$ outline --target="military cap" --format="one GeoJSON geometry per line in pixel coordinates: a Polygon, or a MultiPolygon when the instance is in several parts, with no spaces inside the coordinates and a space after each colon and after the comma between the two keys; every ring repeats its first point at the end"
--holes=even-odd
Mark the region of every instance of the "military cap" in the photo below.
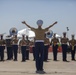
{"type": "Polygon", "coordinates": [[[76,35],[73,34],[70,36],[74,37],[76,35]]]}
{"type": "Polygon", "coordinates": [[[63,32],[64,35],[66,35],[66,32],[63,32]]]}

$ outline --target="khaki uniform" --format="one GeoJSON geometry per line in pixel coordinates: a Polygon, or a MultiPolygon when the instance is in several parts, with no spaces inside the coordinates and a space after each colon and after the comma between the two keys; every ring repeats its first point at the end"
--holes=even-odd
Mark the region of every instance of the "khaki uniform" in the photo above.
{"type": "Polygon", "coordinates": [[[13,38],[12,41],[12,46],[14,57],[14,61],[17,61],[17,57],[18,47],[18,39],[17,38],[13,38]]]}
{"type": "Polygon", "coordinates": [[[72,59],[70,60],[75,60],[75,52],[76,46],[75,48],[76,42],[76,40],[74,39],[73,39],[69,41],[71,52],[71,57],[72,59]]]}
{"type": "Polygon", "coordinates": [[[8,36],[7,35],[6,41],[7,53],[7,60],[9,60],[13,59],[13,55],[12,46],[12,38],[8,36]]]}
{"type": "Polygon", "coordinates": [[[26,46],[26,40],[22,39],[21,41],[20,39],[19,45],[22,46],[26,46]]]}
{"type": "Polygon", "coordinates": [[[4,53],[5,45],[4,47],[5,41],[4,40],[0,40],[0,61],[4,61],[4,53]]]}
{"type": "Polygon", "coordinates": [[[58,44],[56,43],[59,43],[59,40],[57,38],[53,38],[51,41],[51,42],[54,46],[58,44]]]}
{"type": "Polygon", "coordinates": [[[63,37],[62,39],[61,37],[61,42],[62,46],[61,44],[62,48],[63,61],[67,61],[67,53],[68,47],[67,43],[69,42],[69,39],[65,37],[63,37]]]}
{"type": "Polygon", "coordinates": [[[53,58],[54,56],[53,60],[56,61],[57,61],[57,54],[58,50],[57,52],[58,46],[57,42],[58,44],[59,42],[59,40],[55,37],[51,40],[51,44],[54,44],[52,45],[53,49],[53,58]]]}
{"type": "Polygon", "coordinates": [[[74,50],[74,47],[76,43],[76,40],[74,39],[70,40],[69,42],[72,47],[72,50],[74,50]]]}
{"type": "Polygon", "coordinates": [[[36,28],[38,29],[34,28],[31,28],[31,30],[35,32],[35,53],[36,63],[36,67],[37,71],[41,70],[42,71],[43,70],[43,66],[44,54],[44,46],[45,36],[44,36],[46,31],[48,31],[48,29],[36,28]]]}
{"type": "Polygon", "coordinates": [[[29,54],[30,46],[30,42],[27,38],[26,41],[26,60],[29,60],[29,54]]]}
{"type": "Polygon", "coordinates": [[[35,53],[36,59],[36,67],[37,71],[43,71],[43,61],[44,49],[44,45],[45,35],[44,37],[46,30],[47,32],[49,28],[50,28],[58,22],[56,22],[54,23],[48,27],[44,29],[41,28],[42,23],[41,25],[38,25],[38,28],[34,28],[25,23],[25,21],[21,23],[25,24],[27,27],[31,28],[31,30],[35,32],[35,51],[36,55],[35,53]]]}
{"type": "Polygon", "coordinates": [[[48,59],[48,51],[50,44],[50,42],[48,38],[45,38],[44,43],[44,61],[47,61],[48,59]]]}
{"type": "Polygon", "coordinates": [[[22,62],[25,62],[26,60],[26,40],[24,39],[22,39],[19,44],[21,47],[22,58],[22,62]]]}
{"type": "Polygon", "coordinates": [[[36,35],[35,40],[43,40],[44,42],[45,38],[44,36],[46,31],[48,31],[48,29],[42,29],[36,28],[38,29],[32,28],[30,29],[35,32],[35,37],[36,35]]]}

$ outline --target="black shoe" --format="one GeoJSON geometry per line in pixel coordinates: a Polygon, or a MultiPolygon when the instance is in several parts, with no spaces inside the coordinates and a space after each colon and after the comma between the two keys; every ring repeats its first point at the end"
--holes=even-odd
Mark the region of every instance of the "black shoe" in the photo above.
{"type": "Polygon", "coordinates": [[[71,59],[74,60],[76,59],[71,59]]]}
{"type": "Polygon", "coordinates": [[[39,73],[41,71],[37,70],[36,73],[39,73]]]}
{"type": "Polygon", "coordinates": [[[64,60],[62,61],[66,61],[68,60],[64,60]]]}
{"type": "Polygon", "coordinates": [[[69,62],[71,61],[63,60],[65,62],[69,62]]]}
{"type": "Polygon", "coordinates": [[[29,60],[29,58],[26,58],[26,60],[29,60]]]}
{"type": "Polygon", "coordinates": [[[6,59],[8,60],[12,60],[12,58],[8,58],[10,59],[6,59]]]}
{"type": "Polygon", "coordinates": [[[75,59],[72,59],[72,61],[76,61],[75,59]]]}
{"type": "Polygon", "coordinates": [[[46,60],[46,61],[43,62],[50,62],[46,60]]]}
{"type": "Polygon", "coordinates": [[[56,59],[52,60],[55,61],[59,61],[56,59]]]}
{"type": "Polygon", "coordinates": [[[14,61],[17,61],[17,59],[14,59],[14,61]]]}
{"type": "Polygon", "coordinates": [[[47,73],[46,72],[42,70],[38,70],[40,71],[36,71],[36,73],[43,74],[47,73]]]}
{"type": "Polygon", "coordinates": [[[5,60],[9,60],[11,59],[7,59],[5,60]]]}
{"type": "Polygon", "coordinates": [[[35,59],[32,60],[35,61],[35,59]]]}
{"type": "Polygon", "coordinates": [[[2,62],[6,61],[4,60],[0,60],[2,62]]]}
{"type": "Polygon", "coordinates": [[[20,61],[23,62],[25,62],[25,60],[20,61]]]}

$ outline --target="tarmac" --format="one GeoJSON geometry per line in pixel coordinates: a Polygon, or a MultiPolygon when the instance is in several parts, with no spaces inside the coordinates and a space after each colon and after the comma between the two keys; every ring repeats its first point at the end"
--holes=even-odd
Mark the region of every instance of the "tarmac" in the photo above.
{"type": "MultiPolygon", "coordinates": [[[[18,54],[18,61],[14,61],[12,60],[8,61],[6,60],[7,56],[6,52],[5,55],[5,61],[4,62],[0,62],[0,75],[43,75],[41,74],[37,74],[36,72],[35,61],[33,61],[33,57],[32,53],[30,53],[29,60],[26,60],[26,62],[21,62],[21,58],[22,58],[21,54],[18,54]]],[[[50,52],[48,57],[48,59],[49,57],[48,62],[44,62],[44,71],[47,72],[43,74],[46,75],[76,75],[76,61],[72,61],[71,58],[71,54],[69,54],[71,53],[67,54],[67,60],[70,62],[63,62],[62,59],[62,53],[58,53],[58,57],[57,55],[58,61],[53,61],[53,54],[54,53],[50,52]]],[[[76,59],[76,56],[75,57],[76,59]]]]}

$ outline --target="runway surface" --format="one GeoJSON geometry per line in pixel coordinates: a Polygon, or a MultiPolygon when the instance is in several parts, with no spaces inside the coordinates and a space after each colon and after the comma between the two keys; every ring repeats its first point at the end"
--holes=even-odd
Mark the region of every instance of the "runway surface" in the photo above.
{"type": "MultiPolygon", "coordinates": [[[[21,58],[22,58],[21,54],[18,54],[18,61],[12,61],[14,60],[8,61],[6,59],[7,56],[5,52],[5,61],[4,62],[0,62],[0,75],[41,75],[39,74],[38,74],[34,71],[36,71],[35,65],[35,61],[33,61],[33,56],[31,52],[30,54],[30,58],[29,59],[31,60],[26,60],[26,62],[21,62],[21,58]]],[[[71,54],[68,54],[67,56],[67,60],[70,62],[63,62],[62,59],[62,53],[58,53],[58,61],[53,61],[53,56],[52,51],[50,54],[49,52],[49,57],[47,58],[49,58],[48,62],[44,62],[44,71],[47,72],[43,75],[76,75],[76,61],[71,61],[71,54]]]]}

